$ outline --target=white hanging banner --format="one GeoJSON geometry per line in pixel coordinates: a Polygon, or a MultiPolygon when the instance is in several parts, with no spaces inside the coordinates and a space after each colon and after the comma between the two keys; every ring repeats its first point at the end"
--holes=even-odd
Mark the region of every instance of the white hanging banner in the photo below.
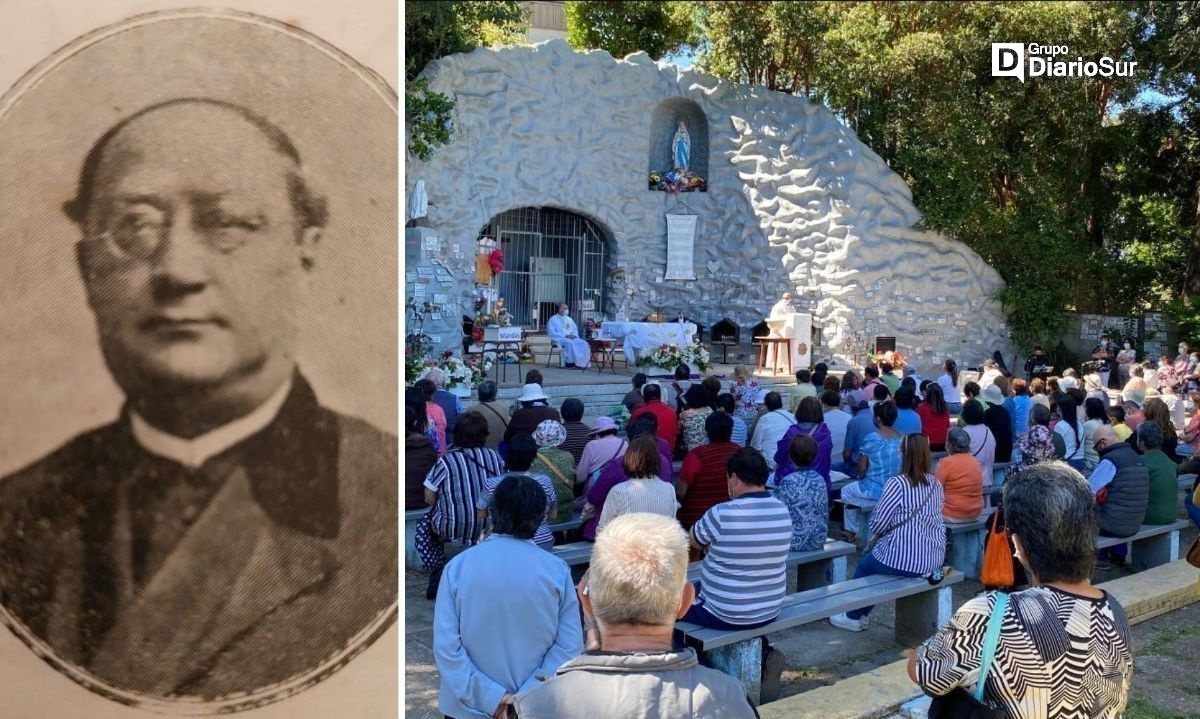
{"type": "Polygon", "coordinates": [[[694,245],[698,219],[698,215],[677,215],[667,214],[667,252],[666,267],[663,280],[694,280],[694,245]]]}

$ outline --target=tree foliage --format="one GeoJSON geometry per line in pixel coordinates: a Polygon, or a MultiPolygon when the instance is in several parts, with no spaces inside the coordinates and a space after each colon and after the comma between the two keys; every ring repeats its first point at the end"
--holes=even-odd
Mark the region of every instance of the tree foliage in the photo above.
{"type": "Polygon", "coordinates": [[[405,107],[409,152],[421,160],[427,160],[438,147],[449,142],[453,136],[453,99],[445,94],[430,91],[426,82],[418,76],[429,62],[449,54],[467,52],[475,47],[520,42],[528,29],[528,15],[516,0],[418,1],[405,0],[405,107]]]}
{"type": "Polygon", "coordinates": [[[579,49],[602,49],[619,58],[643,50],[656,60],[676,51],[689,41],[692,31],[691,11],[687,2],[663,2],[655,0],[631,0],[627,2],[596,0],[576,0],[565,3],[568,43],[579,49]]]}
{"type": "Polygon", "coordinates": [[[1008,285],[999,298],[1008,309],[1015,342],[1022,347],[1049,342],[1065,329],[1060,310],[1130,313],[1171,302],[1181,289],[1200,297],[1200,141],[1200,98],[1196,83],[1200,43],[1200,11],[1196,1],[1184,2],[710,2],[696,4],[693,17],[699,66],[718,76],[803,96],[834,111],[910,185],[926,226],[966,242],[1001,273],[1008,285]],[[1109,57],[1139,62],[1132,77],[992,78],[989,45],[994,41],[1068,45],[1068,59],[1109,57]],[[1149,88],[1176,98],[1168,109],[1147,106],[1141,96],[1149,88]]]}
{"type": "Polygon", "coordinates": [[[407,80],[413,80],[429,62],[450,54],[468,52],[476,47],[519,42],[528,30],[528,15],[516,0],[405,0],[405,71],[407,80]]]}

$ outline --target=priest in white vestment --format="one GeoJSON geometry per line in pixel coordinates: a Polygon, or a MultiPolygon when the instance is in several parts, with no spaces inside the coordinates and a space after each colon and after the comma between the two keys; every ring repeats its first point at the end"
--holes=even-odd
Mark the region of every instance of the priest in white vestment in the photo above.
{"type": "Polygon", "coordinates": [[[563,359],[566,367],[570,368],[575,367],[586,368],[590,362],[591,352],[588,343],[579,337],[577,326],[568,314],[569,309],[566,303],[560,305],[558,314],[549,319],[546,326],[548,337],[560,346],[563,359]]]}
{"type": "MultiPolygon", "coordinates": [[[[795,313],[793,302],[793,295],[789,292],[784,292],[779,301],[771,308],[769,319],[777,319],[786,317],[795,313]]],[[[783,365],[786,361],[786,355],[777,357],[776,346],[772,345],[767,348],[766,368],[774,370],[778,364],[783,365]]],[[[767,335],[773,337],[788,336],[786,332],[771,330],[767,335]]]]}
{"type": "Polygon", "coordinates": [[[784,292],[780,299],[772,308],[770,314],[770,318],[774,319],[788,316],[795,313],[793,302],[793,297],[791,292],[784,292]]]}

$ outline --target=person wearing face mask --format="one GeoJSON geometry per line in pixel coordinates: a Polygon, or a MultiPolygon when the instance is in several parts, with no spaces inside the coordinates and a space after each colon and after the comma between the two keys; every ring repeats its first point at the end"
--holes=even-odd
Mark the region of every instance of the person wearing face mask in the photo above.
{"type": "Polygon", "coordinates": [[[1177,349],[1178,353],[1172,365],[1172,370],[1176,383],[1177,391],[1182,394],[1187,393],[1187,377],[1192,371],[1193,367],[1189,353],[1189,346],[1187,342],[1180,342],[1177,349]]]}
{"type": "Polygon", "coordinates": [[[1104,335],[1097,346],[1093,348],[1091,356],[1097,363],[1097,371],[1100,376],[1103,387],[1110,387],[1110,379],[1113,367],[1115,354],[1112,347],[1108,336],[1104,335]]]}
{"type": "Polygon", "coordinates": [[[1131,379],[1131,370],[1136,359],[1136,351],[1133,347],[1132,338],[1126,338],[1123,342],[1122,347],[1117,353],[1115,358],[1118,372],[1118,380],[1120,385],[1123,386],[1131,379]]]}
{"type": "Polygon", "coordinates": [[[577,368],[586,369],[589,364],[591,355],[590,348],[587,342],[579,337],[578,327],[569,315],[569,307],[565,303],[560,305],[558,314],[548,320],[546,327],[547,334],[554,343],[560,346],[562,358],[566,368],[577,368]]]}
{"type": "Polygon", "coordinates": [[[1200,352],[1192,352],[1188,357],[1186,373],[1184,377],[1185,386],[1188,392],[1195,390],[1200,389],[1200,352]]]}

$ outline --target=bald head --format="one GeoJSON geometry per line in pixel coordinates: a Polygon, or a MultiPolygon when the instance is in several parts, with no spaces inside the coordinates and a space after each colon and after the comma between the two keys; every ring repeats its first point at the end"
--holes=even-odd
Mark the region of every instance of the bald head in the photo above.
{"type": "Polygon", "coordinates": [[[324,206],[305,189],[298,152],[280,129],[242,107],[212,100],[182,99],[148,107],[114,126],[90,149],[81,172],[77,197],[64,207],[82,230],[76,253],[88,301],[97,321],[101,348],[111,373],[139,415],[161,429],[186,437],[195,436],[258,407],[293,375],[299,329],[303,273],[312,268],[324,220],[324,206]]]}
{"type": "Polygon", "coordinates": [[[1100,449],[1116,445],[1121,441],[1115,431],[1110,425],[1103,425],[1094,429],[1093,440],[1100,449]]]}
{"type": "Polygon", "coordinates": [[[259,166],[277,170],[294,211],[299,229],[326,226],[326,209],[324,199],[313,195],[305,182],[299,153],[287,134],[268,120],[239,105],[207,98],[179,98],[150,106],[120,121],[99,138],[86,155],[80,174],[75,198],[65,203],[63,209],[70,219],[86,230],[94,220],[92,213],[95,202],[113,176],[130,165],[160,154],[169,153],[175,161],[189,161],[188,150],[193,151],[199,160],[215,165],[224,162],[262,162],[259,166]]]}

